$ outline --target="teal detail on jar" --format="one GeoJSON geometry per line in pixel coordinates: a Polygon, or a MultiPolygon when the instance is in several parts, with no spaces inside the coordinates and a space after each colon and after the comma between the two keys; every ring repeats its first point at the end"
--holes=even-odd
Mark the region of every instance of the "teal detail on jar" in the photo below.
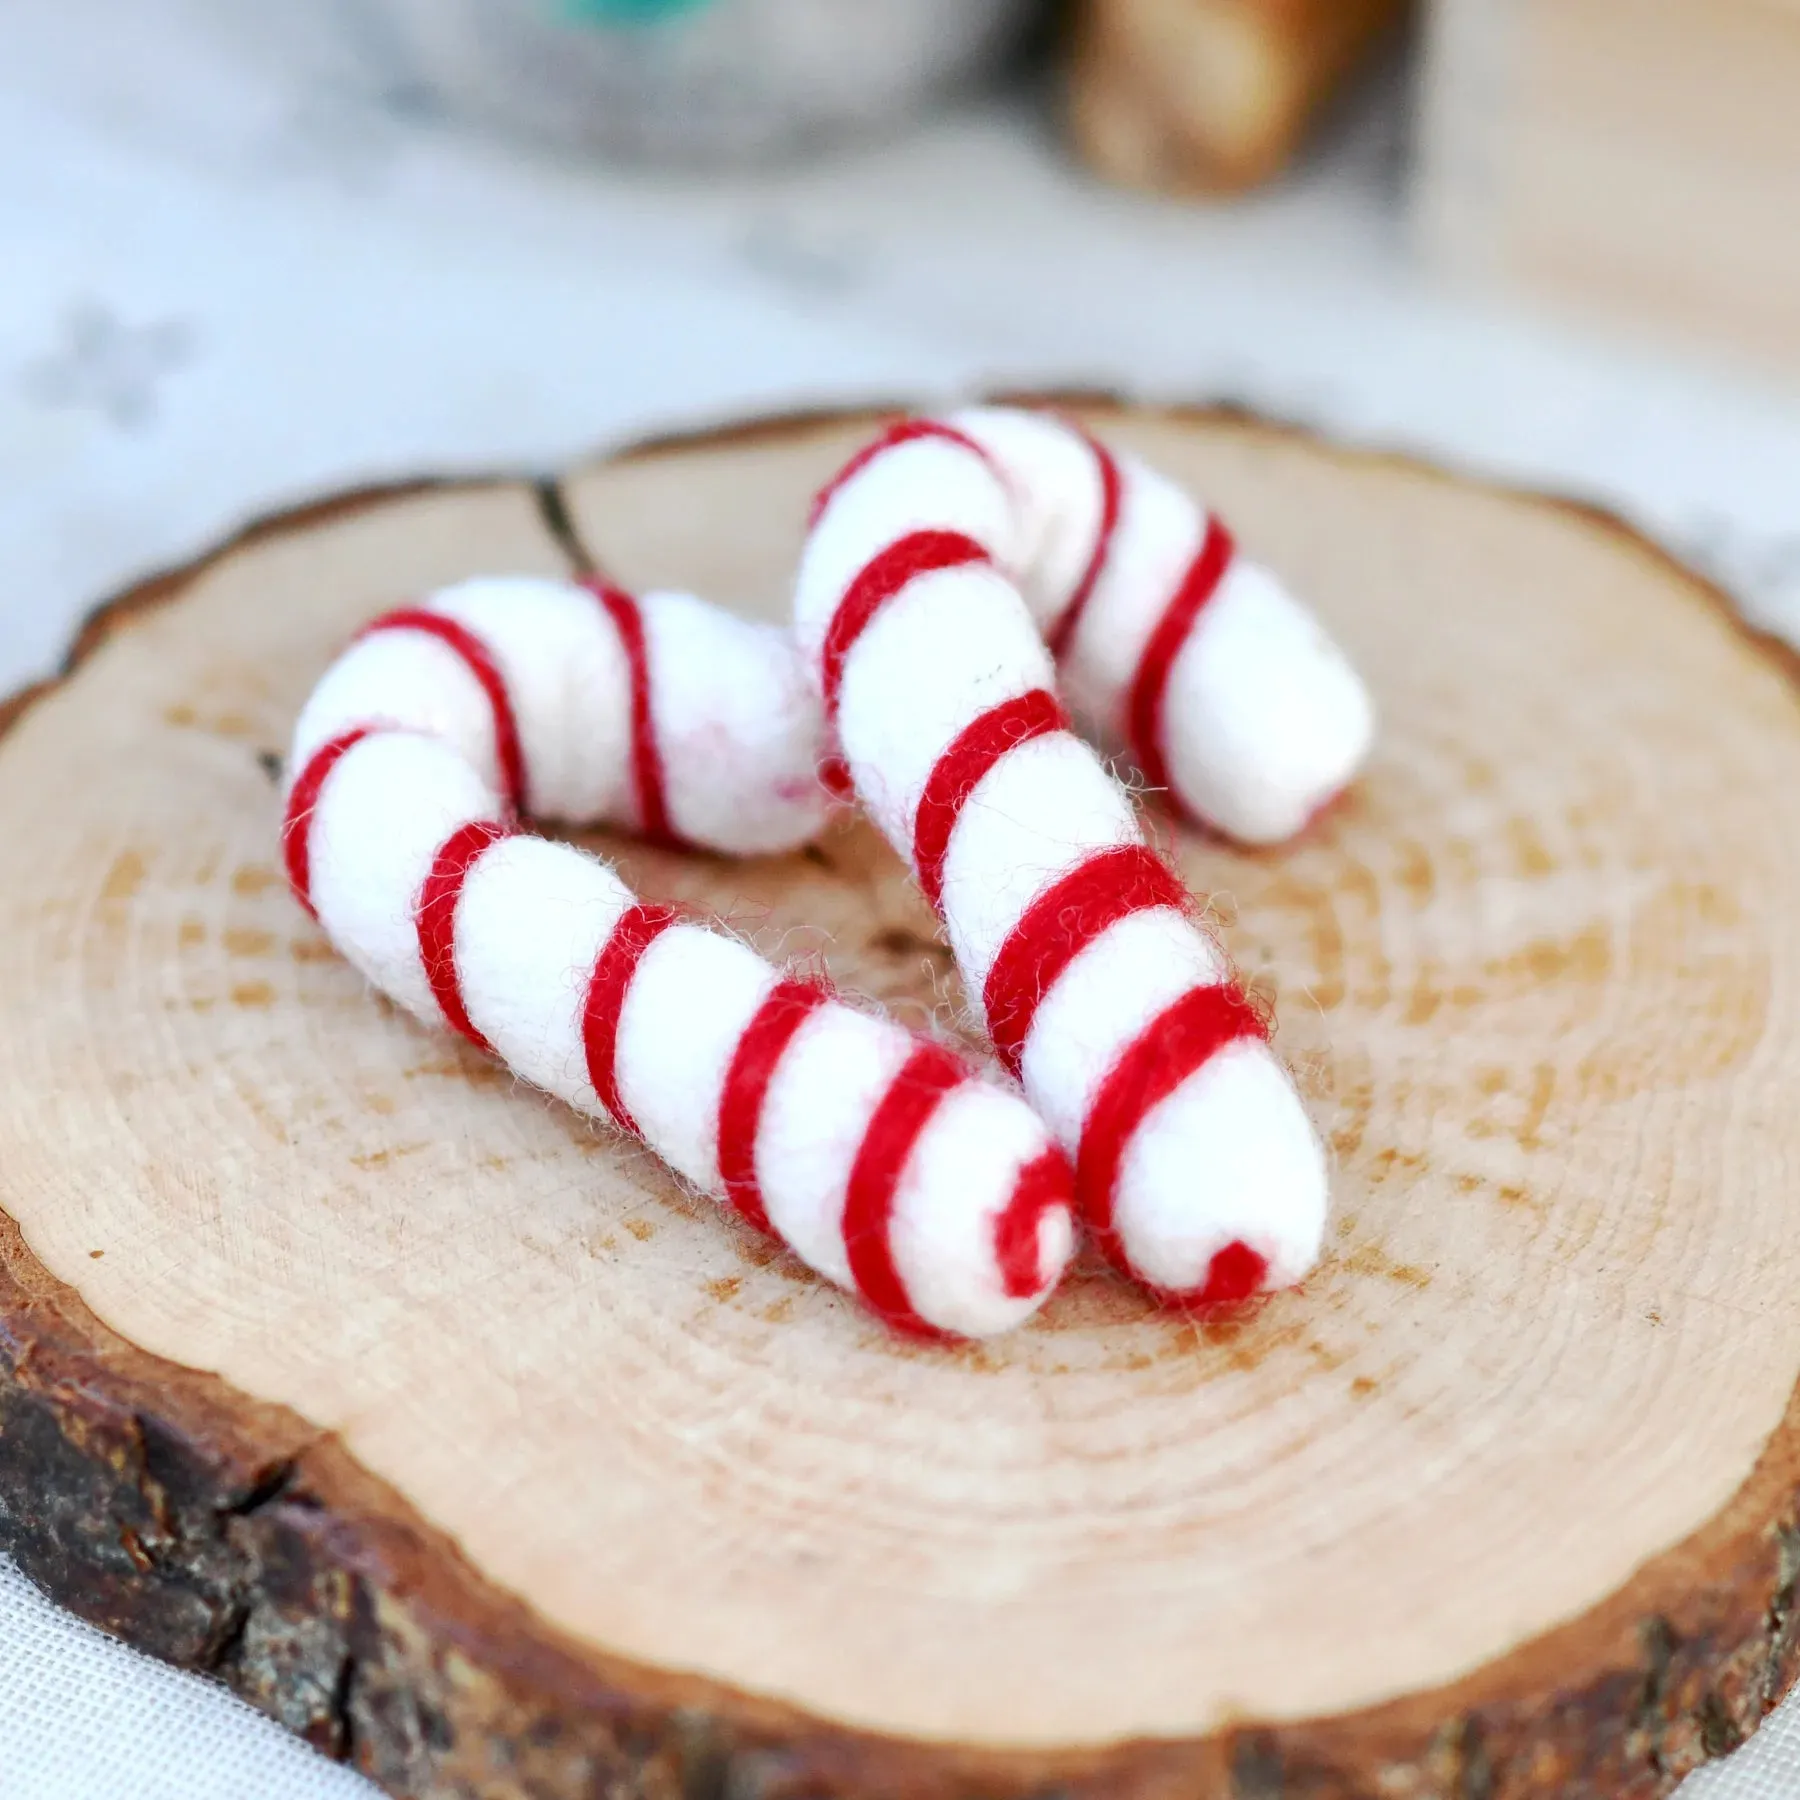
{"type": "Polygon", "coordinates": [[[711,0],[556,0],[557,10],[571,22],[604,25],[653,23],[662,19],[697,10],[711,0]]]}

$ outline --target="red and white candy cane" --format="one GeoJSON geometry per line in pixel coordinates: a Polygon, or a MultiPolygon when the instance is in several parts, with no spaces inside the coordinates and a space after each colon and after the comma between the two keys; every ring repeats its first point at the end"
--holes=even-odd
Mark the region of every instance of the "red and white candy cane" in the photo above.
{"type": "Polygon", "coordinates": [[[1224,1302],[1299,1279],[1317,1258],[1328,1196],[1324,1152],[1289,1080],[1217,943],[1197,925],[1180,879],[1146,845],[1130,798],[1066,726],[1051,656],[1010,571],[1021,533],[1016,493],[994,456],[958,427],[922,426],[891,433],[853,460],[819,499],[795,594],[797,632],[857,795],[912,867],[943,920],[968,992],[978,997],[992,1044],[1058,1138],[1075,1153],[1078,1204],[1100,1246],[1117,1266],[1179,1305],[1224,1302]]]}
{"type": "Polygon", "coordinates": [[[1114,451],[1073,422],[1045,412],[993,407],[899,424],[884,442],[927,436],[976,447],[1003,483],[1011,502],[988,551],[1017,587],[1059,662],[1061,688],[1084,735],[1108,751],[1128,755],[1153,789],[1165,789],[1188,815],[1243,843],[1272,844],[1294,835],[1355,777],[1373,741],[1373,711],[1367,690],[1337,645],[1269,570],[1239,553],[1229,528],[1177,485],[1130,454],[1114,451]]]}
{"type": "Polygon", "coordinates": [[[1027,1318],[1061,1277],[1074,1239],[1068,1161],[1029,1106],[943,1048],[775,968],[734,937],[635,897],[603,861],[572,847],[516,832],[519,812],[579,822],[613,820],[726,852],[792,847],[813,835],[822,805],[814,772],[817,717],[786,637],[676,594],[633,599],[610,588],[531,579],[470,581],[373,623],[319,682],[297,725],[283,846],[293,889],[349,960],[377,987],[426,1022],[447,1024],[577,1110],[637,1135],[684,1179],[784,1241],[808,1264],[900,1328],[981,1337],[1027,1318]]]}

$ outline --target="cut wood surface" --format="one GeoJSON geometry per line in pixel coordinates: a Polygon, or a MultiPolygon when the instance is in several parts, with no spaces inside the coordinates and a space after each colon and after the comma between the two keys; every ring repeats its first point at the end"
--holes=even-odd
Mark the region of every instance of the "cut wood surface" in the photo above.
{"type": "MultiPolygon", "coordinates": [[[[174,1661],[205,1668],[398,1793],[503,1796],[1097,1793],[1336,1800],[1636,1800],[1737,1740],[1792,1679],[1800,1453],[1800,833],[1800,718],[1790,669],[1697,581],[1604,517],[1223,416],[1094,406],[1089,420],[1195,487],[1320,610],[1373,682],[1384,732],[1369,778],[1295,847],[1249,855],[1160,826],[1260,992],[1334,1153],[1337,1195],[1325,1262],[1307,1286],[1235,1321],[1186,1322],[1084,1268],[1027,1330],[976,1348],[907,1344],[619,1142],[374,998],[293,904],[277,872],[278,755],[305,693],[348,632],[398,599],[479,570],[560,570],[587,553],[628,584],[678,584],[779,617],[809,493],[869,428],[868,418],[777,421],[638,450],[540,489],[508,482],[367,494],[284,518],[106,611],[63,681],[12,709],[0,748],[0,1543],[72,1608],[174,1661]]],[[[845,823],[804,855],[741,865],[602,842],[643,892],[715,906],[770,954],[815,958],[910,1021],[955,1028],[961,1001],[929,912],[870,828],[845,823]]]]}

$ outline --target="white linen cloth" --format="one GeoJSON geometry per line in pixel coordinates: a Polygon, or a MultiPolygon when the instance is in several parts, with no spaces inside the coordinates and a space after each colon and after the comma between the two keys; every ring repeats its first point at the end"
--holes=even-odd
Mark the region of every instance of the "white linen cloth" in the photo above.
{"type": "MultiPolygon", "coordinates": [[[[1696,356],[1682,359],[1436,290],[1405,255],[1397,132],[1374,110],[1339,134],[1335,153],[1265,197],[1227,208],[1193,208],[1113,194],[1072,168],[1034,105],[1010,99],[953,112],[908,138],[811,170],[709,178],[624,175],[556,163],[377,102],[324,42],[261,54],[240,0],[0,0],[0,694],[53,668],[81,615],[111,591],[189,556],[251,518],[328,490],[388,476],[551,467],[631,435],[761,407],[874,398],[944,399],[987,384],[1107,385],[1154,395],[1232,399],[1343,435],[1609,503],[1718,575],[1754,617],[1800,642],[1800,393],[1696,356]]],[[[154,1665],[50,1607],[0,1560],[0,1800],[323,1800],[373,1792],[209,1685],[154,1665]]],[[[1682,1800],[1787,1800],[1800,1791],[1800,1705],[1789,1706],[1738,1757],[1692,1781],[1682,1800]]]]}

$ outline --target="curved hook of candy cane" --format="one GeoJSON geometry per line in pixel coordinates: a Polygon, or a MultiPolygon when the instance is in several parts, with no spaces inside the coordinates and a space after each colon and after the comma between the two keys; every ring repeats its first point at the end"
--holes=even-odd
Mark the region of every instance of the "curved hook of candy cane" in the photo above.
{"type": "Polygon", "coordinates": [[[1356,777],[1372,745],[1375,719],[1370,695],[1340,648],[1269,570],[1240,553],[1226,524],[1137,457],[1113,450],[1071,420],[1043,411],[977,406],[934,420],[903,421],[887,441],[934,433],[985,458],[1012,496],[1006,530],[989,548],[1022,595],[1057,659],[1060,682],[1082,734],[1105,750],[1129,757],[1153,789],[1165,789],[1187,815],[1242,843],[1273,844],[1293,836],[1356,777]]]}
{"type": "Polygon", "coordinates": [[[1029,1106],[943,1048],[775,967],[723,931],[636,898],[606,863],[574,847],[518,833],[520,811],[583,821],[612,818],[725,850],[762,849],[811,837],[822,805],[813,774],[815,706],[797,692],[788,642],[682,596],[644,600],[568,583],[507,578],[467,583],[374,623],[323,677],[296,726],[283,848],[294,893],[368,981],[427,1023],[448,1025],[578,1111],[640,1137],[680,1177],[769,1233],[900,1329],[922,1334],[988,1336],[1028,1318],[1059,1280],[1073,1247],[1070,1165],[1029,1106]]]}
{"type": "Polygon", "coordinates": [[[297,721],[295,752],[300,759],[350,725],[383,722],[429,733],[454,745],[521,815],[567,823],[618,825],[654,842],[748,856],[798,848],[822,829],[828,804],[816,778],[820,726],[816,707],[785,631],[745,620],[690,595],[663,591],[638,598],[599,580],[581,583],[522,576],[487,576],[461,582],[371,624],[323,677],[297,721]]]}
{"type": "Polygon", "coordinates": [[[1063,717],[1051,654],[1011,574],[1021,537],[1016,493],[998,460],[959,426],[911,421],[860,453],[820,496],[802,558],[794,602],[797,638],[859,798],[912,867],[935,907],[997,1052],[1076,1163],[1078,1205],[1104,1254],[1152,1291],[1181,1306],[1212,1305],[1300,1279],[1317,1259],[1327,1206],[1327,1169],[1320,1141],[1219,945],[1198,924],[1180,878],[1148,848],[1130,799],[1063,717]]]}

